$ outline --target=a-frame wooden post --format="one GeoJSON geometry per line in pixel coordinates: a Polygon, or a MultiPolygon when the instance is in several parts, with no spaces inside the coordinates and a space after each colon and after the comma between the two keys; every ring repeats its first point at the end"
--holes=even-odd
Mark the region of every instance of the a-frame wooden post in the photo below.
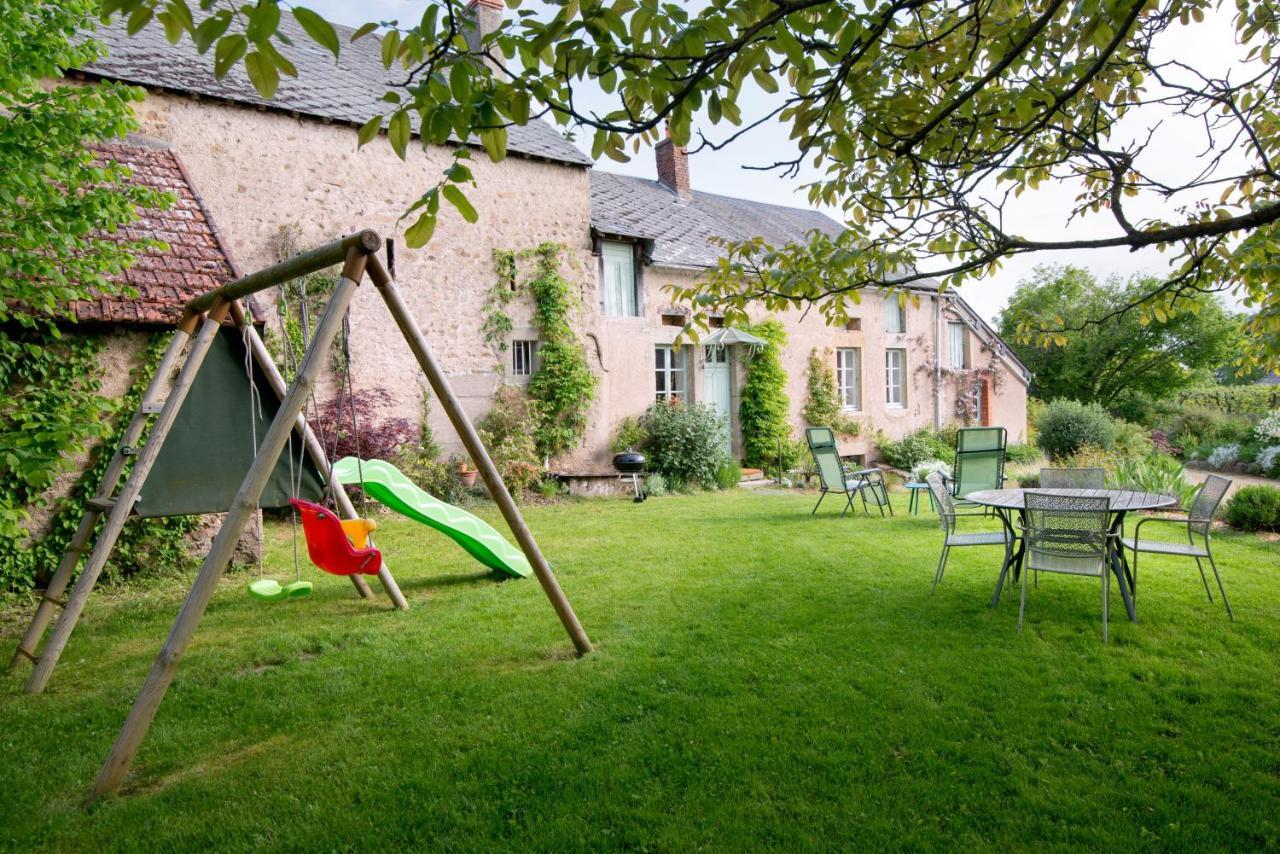
{"type": "Polygon", "coordinates": [[[186,313],[174,333],[120,441],[94,494],[87,503],[85,512],[60,561],[15,652],[10,664],[10,672],[14,672],[23,660],[38,661],[36,652],[56,609],[66,605],[61,597],[82,557],[87,552],[103,508],[108,507],[132,450],[141,439],[148,420],[160,405],[160,396],[164,393],[173,372],[200,320],[199,314],[186,313]]]}
{"type": "MultiPolygon", "coordinates": [[[[230,560],[239,539],[303,410],[328,352],[340,330],[343,318],[365,271],[366,263],[381,243],[374,232],[363,232],[349,249],[342,274],[300,366],[218,532],[164,644],[125,721],[91,791],[90,799],[116,791],[127,773],[165,695],[182,658],[230,560]]],[[[216,459],[204,462],[216,466],[216,459]]]]}
{"type": "Polygon", "coordinates": [[[526,523],[477,432],[432,353],[426,340],[392,280],[375,255],[368,258],[368,273],[379,291],[452,424],[476,466],[488,490],[531,565],[545,593],[580,656],[592,652],[592,644],[526,523]]]}
{"type": "Polygon", "coordinates": [[[211,307],[190,347],[189,351],[124,485],[118,494],[102,500],[109,509],[109,515],[48,639],[40,653],[25,688],[27,693],[39,693],[44,689],[87,603],[89,597],[141,492],[142,487],[154,463],[229,308],[225,301],[216,301],[211,307]]]}

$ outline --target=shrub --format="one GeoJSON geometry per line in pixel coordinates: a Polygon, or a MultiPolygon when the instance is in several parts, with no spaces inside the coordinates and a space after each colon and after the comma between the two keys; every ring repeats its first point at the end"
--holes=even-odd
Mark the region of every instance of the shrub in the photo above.
{"type": "Polygon", "coordinates": [[[536,403],[518,387],[502,386],[495,395],[493,406],[476,426],[494,463],[511,493],[516,496],[533,489],[541,478],[541,466],[534,437],[539,422],[536,403]]]}
{"type": "Polygon", "coordinates": [[[382,411],[393,403],[390,395],[382,389],[375,388],[331,399],[317,406],[318,415],[309,419],[332,462],[347,456],[359,456],[364,459],[394,460],[404,448],[417,446],[422,431],[403,417],[382,417],[382,411]]]}
{"type": "Polygon", "coordinates": [[[725,419],[710,407],[673,400],[653,403],[643,417],[643,424],[649,438],[645,446],[649,470],[663,476],[673,489],[696,483],[709,486],[716,483],[716,474],[727,457],[723,445],[725,419]]]}
{"type": "Polygon", "coordinates": [[[1229,524],[1239,529],[1249,531],[1280,531],[1280,489],[1268,486],[1254,485],[1240,488],[1226,505],[1225,516],[1229,524]]]}
{"type": "Polygon", "coordinates": [[[1262,419],[1255,425],[1253,433],[1256,438],[1261,442],[1270,443],[1280,440],[1280,410],[1277,410],[1262,419]]]}
{"type": "Polygon", "coordinates": [[[611,448],[614,453],[619,453],[630,450],[635,450],[643,447],[647,440],[648,436],[640,419],[629,416],[624,418],[619,422],[611,448]]]}
{"type": "Polygon", "coordinates": [[[1008,462],[1019,465],[1031,464],[1039,460],[1043,457],[1043,453],[1037,446],[1030,444],[1010,444],[1006,450],[1006,458],[1008,462]]]}
{"type": "Polygon", "coordinates": [[[1019,488],[1026,489],[1037,489],[1040,485],[1040,476],[1038,471],[1017,476],[1017,481],[1019,488]]]}
{"type": "Polygon", "coordinates": [[[1256,461],[1261,471],[1268,476],[1280,476],[1280,445],[1273,445],[1263,448],[1257,455],[1256,461]]]}
{"type": "Polygon", "coordinates": [[[1249,437],[1252,427],[1250,418],[1199,405],[1188,405],[1168,422],[1168,430],[1172,438],[1184,446],[1202,443],[1226,444],[1245,440],[1249,437]]]}
{"type": "Polygon", "coordinates": [[[1216,470],[1239,461],[1241,452],[1241,446],[1235,443],[1216,447],[1209,455],[1207,459],[1208,465],[1216,470]]]}
{"type": "Polygon", "coordinates": [[[716,473],[715,481],[718,488],[723,489],[731,489],[737,487],[741,480],[742,472],[741,467],[736,460],[728,460],[722,464],[716,473]]]}
{"type": "Polygon", "coordinates": [[[1148,430],[1140,425],[1127,421],[1116,419],[1114,422],[1116,430],[1114,443],[1111,450],[1114,456],[1123,459],[1144,459],[1153,452],[1153,446],[1148,430]]]}
{"type": "Polygon", "coordinates": [[[469,498],[469,493],[458,470],[461,458],[455,456],[447,461],[440,461],[414,447],[406,447],[394,459],[395,466],[418,487],[440,500],[450,504],[466,504],[469,498]]]}
{"type": "Polygon", "coordinates": [[[749,327],[750,332],[766,340],[768,344],[753,356],[749,363],[740,398],[739,418],[743,441],[745,462],[751,466],[787,468],[788,447],[793,442],[788,417],[790,403],[785,391],[787,376],[781,365],[781,354],[786,342],[786,334],[781,322],[771,318],[749,327]]]}
{"type": "Polygon", "coordinates": [[[1257,417],[1280,408],[1280,387],[1267,385],[1257,384],[1253,385],[1223,386],[1210,386],[1188,390],[1177,394],[1177,401],[1185,407],[1190,406],[1257,417]]]}
{"type": "Polygon", "coordinates": [[[1105,450],[1110,449],[1115,442],[1117,430],[1112,418],[1096,403],[1085,404],[1069,400],[1055,400],[1047,405],[1039,420],[1039,430],[1036,440],[1039,447],[1053,460],[1057,461],[1075,454],[1083,447],[1090,446],[1105,450]]]}
{"type": "Polygon", "coordinates": [[[666,480],[661,474],[651,473],[644,478],[643,485],[644,493],[649,496],[661,496],[667,494],[669,490],[666,480]]]}
{"type": "Polygon", "coordinates": [[[952,474],[952,469],[950,463],[935,459],[931,459],[919,463],[912,468],[912,479],[917,482],[925,482],[928,476],[935,472],[939,472],[945,478],[950,478],[952,474]]]}
{"type": "Polygon", "coordinates": [[[1108,483],[1115,487],[1175,496],[1181,507],[1188,507],[1199,488],[1195,485],[1187,483],[1183,466],[1174,458],[1165,454],[1153,453],[1141,458],[1126,458],[1118,460],[1108,474],[1108,483]]]}
{"type": "Polygon", "coordinates": [[[1172,456],[1180,456],[1182,453],[1182,448],[1175,444],[1167,432],[1159,429],[1151,431],[1149,438],[1155,451],[1172,456]]]}
{"type": "Polygon", "coordinates": [[[949,459],[954,458],[954,446],[949,445],[928,429],[922,429],[907,435],[896,441],[889,440],[882,435],[878,437],[877,444],[883,457],[892,467],[907,471],[911,471],[919,464],[928,460],[949,459]]]}

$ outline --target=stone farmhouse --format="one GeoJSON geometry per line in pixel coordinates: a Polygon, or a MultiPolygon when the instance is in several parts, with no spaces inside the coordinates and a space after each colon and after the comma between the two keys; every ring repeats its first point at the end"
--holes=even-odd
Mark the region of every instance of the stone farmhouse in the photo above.
{"type": "MultiPolygon", "coordinates": [[[[487,342],[481,328],[496,275],[494,252],[527,249],[548,241],[563,245],[562,271],[581,293],[578,332],[600,383],[583,447],[554,463],[561,471],[608,472],[610,445],[620,419],[642,413],[654,400],[674,396],[712,405],[729,415],[737,448],[737,397],[752,349],[725,328],[698,346],[672,347],[688,315],[671,302],[663,286],[694,281],[716,258],[710,239],[761,236],[774,243],[803,238],[811,228],[836,232],[840,225],[818,212],[694,191],[687,154],[668,140],[655,147],[657,181],[604,172],[549,124],[537,121],[509,131],[509,157],[496,165],[482,154],[471,160],[478,186],[468,193],[481,219],[475,226],[444,210],[431,243],[420,251],[397,251],[397,277],[420,324],[473,416],[486,411],[500,383],[525,383],[538,361],[531,300],[518,295],[509,308],[514,324],[504,351],[487,342]]],[[[166,322],[190,290],[274,263],[281,227],[294,229],[305,247],[366,226],[394,239],[402,212],[436,179],[451,157],[447,148],[412,146],[406,163],[382,140],[357,150],[356,129],[377,107],[388,80],[375,37],[344,45],[339,61],[298,32],[285,16],[299,78],[284,78],[274,101],[260,99],[239,68],[219,82],[188,40],[171,47],[154,26],[129,39],[119,25],[98,32],[110,55],[74,73],[81,80],[113,79],[142,86],[148,97],[135,107],[141,131],[119,149],[179,187],[208,244],[204,269],[178,256],[176,272],[147,259],[130,275],[161,305],[137,315],[124,306],[82,308],[83,319],[135,325],[166,322]]],[[[920,286],[904,310],[895,295],[866,293],[847,327],[831,328],[818,315],[795,310],[781,314],[789,339],[782,356],[797,436],[802,430],[809,355],[816,349],[835,371],[845,411],[866,425],[859,437],[842,440],[845,454],[874,460],[877,431],[894,438],[919,428],[958,421],[1004,425],[1012,442],[1025,438],[1027,370],[958,295],[920,286]]],[[[381,388],[393,401],[385,415],[420,419],[425,382],[376,295],[368,288],[353,304],[351,320],[352,376],[356,389],[381,388]]],[[[498,0],[472,0],[481,27],[501,14],[498,0]]],[[[437,406],[431,422],[447,451],[459,448],[437,406]]],[[[184,232],[162,224],[150,232],[182,247],[184,232]]]]}

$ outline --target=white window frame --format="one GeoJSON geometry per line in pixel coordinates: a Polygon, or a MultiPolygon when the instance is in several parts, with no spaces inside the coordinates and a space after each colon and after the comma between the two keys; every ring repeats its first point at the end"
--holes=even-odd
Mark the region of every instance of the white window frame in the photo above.
{"type": "Polygon", "coordinates": [[[889,334],[903,334],[906,330],[906,306],[902,304],[897,294],[891,294],[885,297],[885,332],[889,334]]]}
{"type": "Polygon", "coordinates": [[[655,400],[681,399],[687,400],[687,348],[676,348],[671,345],[655,345],[655,400]],[[663,379],[662,388],[657,387],[659,378],[663,379]]]}
{"type": "Polygon", "coordinates": [[[958,321],[947,321],[948,367],[963,369],[967,367],[965,347],[966,333],[965,324],[958,321]]]}
{"type": "Polygon", "coordinates": [[[838,396],[843,410],[852,412],[861,411],[861,348],[836,348],[836,375],[838,396]]]}
{"type": "Polygon", "coordinates": [[[534,358],[536,347],[536,341],[528,339],[518,339],[512,341],[511,348],[512,354],[511,373],[513,377],[530,377],[534,370],[534,358]]]}
{"type": "Polygon", "coordinates": [[[617,241],[600,241],[601,267],[601,303],[603,312],[606,316],[619,317],[641,317],[641,310],[634,245],[617,241]]]}
{"type": "Polygon", "coordinates": [[[905,348],[885,348],[885,361],[886,379],[885,383],[886,397],[886,409],[904,409],[906,405],[906,375],[907,357],[905,348]]]}

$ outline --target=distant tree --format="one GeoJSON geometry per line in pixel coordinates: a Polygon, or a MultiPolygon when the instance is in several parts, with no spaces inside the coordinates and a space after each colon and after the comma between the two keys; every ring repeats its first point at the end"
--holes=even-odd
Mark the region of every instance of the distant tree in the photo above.
{"type": "Polygon", "coordinates": [[[999,319],[1000,332],[1033,373],[1033,393],[1046,400],[1063,398],[1115,408],[1133,395],[1157,399],[1211,377],[1213,370],[1228,362],[1241,343],[1240,320],[1225,311],[1213,295],[1184,295],[1178,311],[1163,319],[1116,311],[1153,284],[1153,277],[1142,276],[1098,282],[1087,270],[1072,266],[1039,266],[1030,278],[1022,280],[999,319]],[[1108,322],[1058,334],[1046,345],[1016,342],[1016,331],[1027,324],[1068,325],[1073,318],[1113,315],[1108,322]]]}

